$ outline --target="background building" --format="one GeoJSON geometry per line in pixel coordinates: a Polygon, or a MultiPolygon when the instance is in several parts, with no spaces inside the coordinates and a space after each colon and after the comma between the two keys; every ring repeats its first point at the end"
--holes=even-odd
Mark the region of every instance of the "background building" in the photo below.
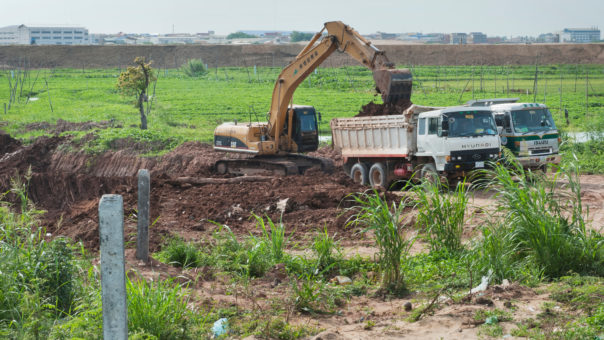
{"type": "Polygon", "coordinates": [[[560,34],[560,42],[566,42],[587,43],[601,40],[600,39],[600,30],[595,27],[590,28],[565,28],[560,34]]]}
{"type": "Polygon", "coordinates": [[[86,45],[91,43],[88,29],[81,27],[49,26],[43,26],[31,27],[24,25],[13,25],[0,28],[0,45],[10,45],[14,44],[21,45],[86,45]]]}
{"type": "Polygon", "coordinates": [[[467,42],[467,34],[465,33],[451,33],[450,43],[453,44],[459,44],[457,45],[466,44],[467,42]]]}

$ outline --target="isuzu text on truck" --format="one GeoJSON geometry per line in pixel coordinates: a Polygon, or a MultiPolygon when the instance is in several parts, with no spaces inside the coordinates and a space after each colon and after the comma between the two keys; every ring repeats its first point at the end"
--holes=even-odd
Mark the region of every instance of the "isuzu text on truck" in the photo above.
{"type": "Polygon", "coordinates": [[[423,178],[436,175],[450,179],[455,179],[465,176],[469,171],[484,168],[487,162],[497,160],[500,155],[500,138],[497,133],[497,128],[490,109],[485,107],[452,107],[438,109],[413,105],[402,114],[396,115],[332,119],[331,124],[334,147],[340,150],[343,157],[345,169],[354,181],[361,184],[369,184],[374,187],[388,188],[393,181],[400,179],[410,179],[416,170],[423,178]]]}

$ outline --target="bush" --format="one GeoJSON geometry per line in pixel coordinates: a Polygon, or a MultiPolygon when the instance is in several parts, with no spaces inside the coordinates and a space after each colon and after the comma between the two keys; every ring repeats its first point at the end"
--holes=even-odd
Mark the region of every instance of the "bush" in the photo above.
{"type": "Polygon", "coordinates": [[[181,66],[181,71],[186,75],[189,77],[199,77],[203,76],[208,73],[207,67],[206,66],[202,59],[191,59],[181,66]]]}

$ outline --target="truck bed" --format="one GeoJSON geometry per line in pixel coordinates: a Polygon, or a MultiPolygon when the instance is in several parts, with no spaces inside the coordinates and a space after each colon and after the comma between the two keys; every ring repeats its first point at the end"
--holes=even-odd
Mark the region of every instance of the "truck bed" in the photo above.
{"type": "Polygon", "coordinates": [[[392,115],[388,116],[359,117],[351,118],[339,118],[333,119],[330,123],[332,131],[333,143],[336,148],[341,150],[342,155],[345,159],[358,157],[363,158],[380,157],[395,158],[408,157],[415,151],[416,145],[415,129],[413,125],[409,124],[408,119],[405,115],[392,115]]]}

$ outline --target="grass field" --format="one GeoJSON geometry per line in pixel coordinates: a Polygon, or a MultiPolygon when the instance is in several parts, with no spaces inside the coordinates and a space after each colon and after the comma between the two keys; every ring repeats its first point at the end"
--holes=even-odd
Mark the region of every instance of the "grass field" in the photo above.
{"type": "MultiPolygon", "coordinates": [[[[89,143],[88,147],[93,150],[108,149],[112,140],[127,137],[140,141],[161,140],[167,149],[187,140],[211,141],[214,127],[224,121],[265,121],[275,80],[280,68],[259,67],[210,69],[208,74],[201,78],[188,78],[178,69],[157,69],[158,80],[156,86],[149,91],[155,94],[149,119],[149,131],[143,132],[137,129],[139,122],[133,99],[119,96],[116,85],[120,69],[52,69],[30,70],[6,114],[2,110],[2,103],[10,103],[9,80],[13,85],[23,71],[16,70],[0,73],[0,128],[16,137],[26,140],[49,132],[27,124],[38,122],[54,123],[59,119],[74,122],[113,120],[113,125],[121,128],[98,131],[99,138],[89,143]]],[[[604,68],[600,65],[550,65],[538,67],[535,87],[535,66],[450,66],[446,67],[426,66],[413,68],[414,82],[413,102],[424,105],[445,106],[461,104],[472,99],[500,97],[519,97],[521,101],[547,103],[558,126],[566,130],[582,131],[604,126],[604,68]],[[566,126],[563,114],[565,108],[569,110],[570,125],[566,126]]],[[[323,115],[322,132],[328,134],[328,121],[335,117],[350,117],[358,113],[361,106],[372,100],[381,101],[375,94],[371,71],[362,67],[319,68],[297,90],[294,96],[294,103],[314,105],[323,115]]]]}

